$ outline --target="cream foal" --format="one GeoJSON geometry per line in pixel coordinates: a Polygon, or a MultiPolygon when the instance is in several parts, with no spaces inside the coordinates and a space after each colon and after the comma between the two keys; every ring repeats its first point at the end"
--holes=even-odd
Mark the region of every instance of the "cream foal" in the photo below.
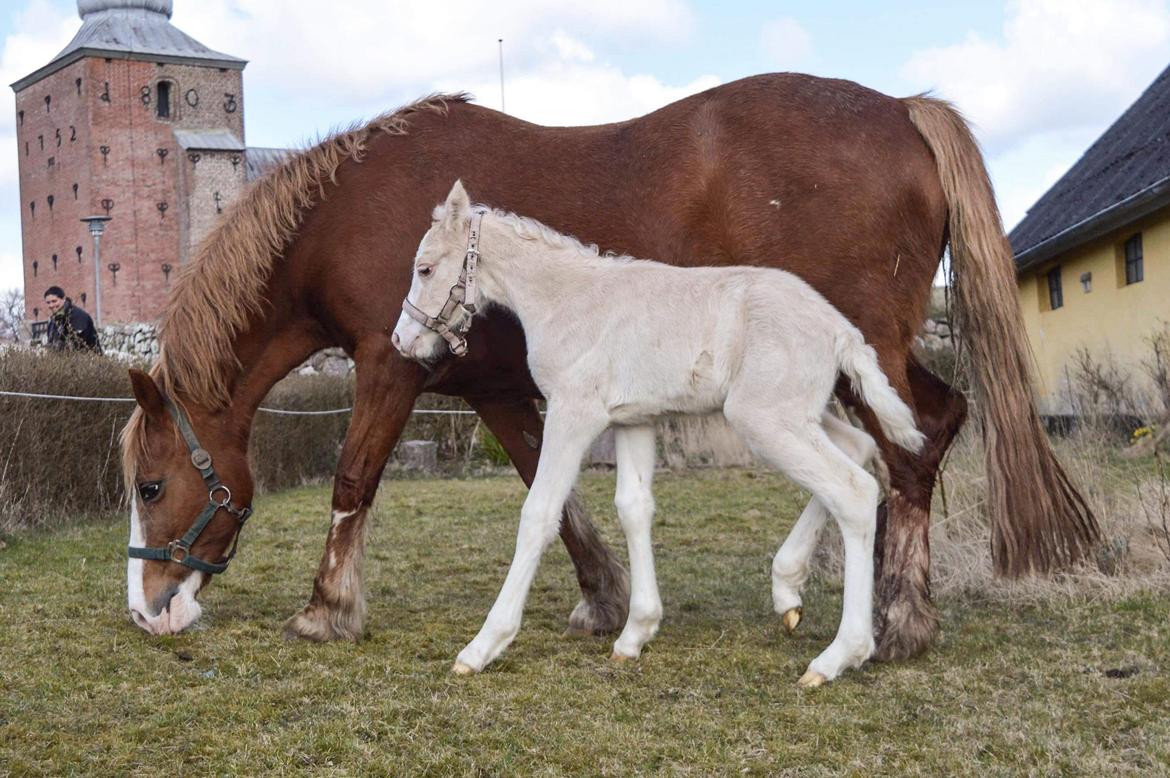
{"type": "Polygon", "coordinates": [[[655,506],[650,488],[657,455],[652,421],[663,414],[721,412],[759,457],[782,471],[814,497],[777,554],[773,569],[773,603],[790,631],[800,619],[800,593],[820,528],[830,513],[840,525],[845,554],[843,614],[836,638],[809,666],[799,683],[814,687],[865,661],[873,652],[871,604],[877,481],[861,467],[874,452],[869,436],[825,413],[839,373],[848,376],[891,440],[915,453],[924,442],[910,410],[892,389],[860,332],[809,285],[783,270],[742,267],[681,269],[651,261],[608,257],[533,220],[497,211],[473,211],[464,187],[457,181],[419,246],[409,296],[392,338],[403,355],[426,362],[441,355],[448,344],[461,354],[473,313],[489,302],[515,312],[526,334],[530,372],[548,403],[539,467],[522,510],[514,558],[503,587],[480,632],[457,657],[454,673],[479,672],[508,646],[520,628],[523,607],[544,549],[556,535],[561,512],[590,443],[609,426],[615,426],[617,466],[616,506],[629,548],[631,596],[628,621],[614,645],[614,659],[635,659],[657,630],[663,612],[654,569],[650,527],[655,506]]]}

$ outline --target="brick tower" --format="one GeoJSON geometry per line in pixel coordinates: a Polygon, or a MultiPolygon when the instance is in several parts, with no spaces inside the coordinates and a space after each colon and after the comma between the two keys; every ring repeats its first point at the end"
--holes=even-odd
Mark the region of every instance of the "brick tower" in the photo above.
{"type": "MultiPolygon", "coordinates": [[[[94,315],[95,281],[92,239],[81,217],[95,214],[111,216],[101,240],[101,323],[155,320],[175,271],[250,177],[244,141],[242,76],[245,60],[212,51],[171,25],[172,0],[77,0],[82,27],[68,46],[49,63],[12,85],[16,95],[18,146],[27,319],[42,319],[47,315],[40,298],[44,289],[55,284],[94,315]]],[[[251,168],[274,157],[271,150],[254,150],[251,168]]]]}

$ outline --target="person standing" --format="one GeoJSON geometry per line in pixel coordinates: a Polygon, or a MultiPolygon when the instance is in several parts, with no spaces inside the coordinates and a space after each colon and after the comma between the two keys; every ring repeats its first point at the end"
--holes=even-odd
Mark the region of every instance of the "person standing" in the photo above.
{"type": "Polygon", "coordinates": [[[87,351],[102,352],[92,318],[82,309],[74,305],[60,286],[52,286],[45,291],[44,300],[51,313],[47,333],[47,344],[49,348],[60,351],[87,351]]]}

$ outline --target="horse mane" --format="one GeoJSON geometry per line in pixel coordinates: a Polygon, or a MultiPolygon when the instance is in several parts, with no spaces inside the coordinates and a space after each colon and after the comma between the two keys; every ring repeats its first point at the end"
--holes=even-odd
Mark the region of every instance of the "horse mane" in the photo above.
{"type": "Polygon", "coordinates": [[[359,163],[371,137],[376,134],[406,135],[412,117],[425,112],[447,114],[448,103],[469,101],[467,93],[431,95],[362,124],[351,125],[294,154],[247,189],[197,248],[194,259],[182,267],[163,309],[159,327],[160,356],[151,372],[167,396],[174,398],[178,389],[198,403],[213,409],[223,408],[230,402],[229,377],[240,368],[232,343],[251,317],[262,312],[262,292],[276,263],[301,223],[303,214],[324,197],[326,183],[336,183],[337,169],[349,159],[359,163]]]}

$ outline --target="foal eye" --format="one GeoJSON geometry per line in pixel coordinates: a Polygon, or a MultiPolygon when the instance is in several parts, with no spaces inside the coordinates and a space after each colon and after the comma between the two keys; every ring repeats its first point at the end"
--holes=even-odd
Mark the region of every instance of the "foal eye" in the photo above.
{"type": "Polygon", "coordinates": [[[138,490],[143,501],[148,503],[158,499],[162,492],[162,481],[156,481],[154,482],[147,482],[139,485],[138,490]]]}
{"type": "Polygon", "coordinates": [[[419,266],[417,271],[419,276],[424,278],[429,277],[432,273],[434,269],[430,266],[419,266]]]}

